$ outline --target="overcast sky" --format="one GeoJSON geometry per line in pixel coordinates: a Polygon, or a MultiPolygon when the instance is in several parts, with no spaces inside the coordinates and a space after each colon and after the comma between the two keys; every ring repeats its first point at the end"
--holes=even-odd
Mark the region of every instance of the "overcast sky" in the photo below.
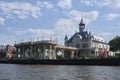
{"type": "Polygon", "coordinates": [[[53,40],[57,38],[60,44],[64,42],[64,37],[67,33],[69,39],[75,32],[77,32],[79,28],[79,24],[81,17],[83,18],[86,25],[86,30],[91,31],[94,35],[102,37],[107,41],[108,41],[115,37],[115,36],[120,34],[120,0],[0,0],[0,44],[10,44],[12,45],[16,42],[24,41],[28,41],[32,39],[37,40],[46,39],[50,39],[52,38],[53,40]]]}

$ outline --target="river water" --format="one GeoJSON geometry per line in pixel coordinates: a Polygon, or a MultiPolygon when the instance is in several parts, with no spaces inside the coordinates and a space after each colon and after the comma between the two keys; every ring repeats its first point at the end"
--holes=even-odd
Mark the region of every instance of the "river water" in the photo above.
{"type": "Polygon", "coordinates": [[[9,64],[0,64],[0,80],[120,80],[120,66],[89,66],[67,65],[25,65],[9,64]]]}

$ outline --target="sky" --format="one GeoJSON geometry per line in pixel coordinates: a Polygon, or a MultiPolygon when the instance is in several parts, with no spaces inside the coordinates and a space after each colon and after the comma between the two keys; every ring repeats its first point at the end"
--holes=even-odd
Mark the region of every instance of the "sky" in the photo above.
{"type": "Polygon", "coordinates": [[[91,31],[91,33],[97,36],[103,37],[106,42],[107,40],[107,42],[115,37],[115,36],[120,35],[120,0],[0,0],[0,45],[5,45],[7,44],[14,45],[16,41],[16,43],[29,41],[46,40],[56,40],[60,43],[58,44],[63,44],[64,42],[64,38],[67,33],[69,39],[74,33],[79,31],[79,24],[82,17],[83,19],[83,20],[86,25],[86,29],[87,31],[91,31]]]}

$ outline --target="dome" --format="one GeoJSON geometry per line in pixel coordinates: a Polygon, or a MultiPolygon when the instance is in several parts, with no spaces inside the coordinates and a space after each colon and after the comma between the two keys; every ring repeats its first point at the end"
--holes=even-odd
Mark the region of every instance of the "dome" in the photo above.
{"type": "Polygon", "coordinates": [[[76,34],[75,37],[80,37],[78,38],[82,39],[82,36],[80,34],[76,34]]]}

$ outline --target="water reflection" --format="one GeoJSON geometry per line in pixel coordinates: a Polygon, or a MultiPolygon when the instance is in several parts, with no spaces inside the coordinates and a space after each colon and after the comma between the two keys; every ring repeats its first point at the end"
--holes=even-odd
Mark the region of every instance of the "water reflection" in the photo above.
{"type": "Polygon", "coordinates": [[[120,80],[120,68],[118,65],[117,67],[113,66],[75,66],[59,65],[22,65],[6,64],[0,64],[0,80],[120,80]]]}

